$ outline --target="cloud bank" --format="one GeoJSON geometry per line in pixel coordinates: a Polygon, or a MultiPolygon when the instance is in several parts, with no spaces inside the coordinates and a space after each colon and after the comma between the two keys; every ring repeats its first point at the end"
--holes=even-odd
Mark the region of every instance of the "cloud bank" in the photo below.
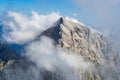
{"type": "Polygon", "coordinates": [[[26,42],[31,40],[43,31],[50,27],[59,19],[60,15],[58,13],[54,13],[54,12],[50,14],[46,15],[40,15],[36,12],[32,11],[32,15],[28,16],[18,12],[13,12],[9,11],[7,17],[7,18],[2,21],[3,27],[3,38],[9,42],[18,44],[22,44],[26,43],[26,42]]]}
{"type": "Polygon", "coordinates": [[[92,63],[88,62],[86,62],[82,56],[73,54],[70,52],[62,50],[64,49],[56,48],[53,44],[53,40],[47,37],[41,37],[41,40],[39,41],[34,42],[30,44],[27,46],[26,47],[26,55],[29,59],[35,63],[36,63],[37,67],[41,70],[42,68],[42,70],[46,70],[52,72],[54,72],[54,76],[56,74],[62,77],[58,77],[58,80],[61,80],[63,76],[63,79],[68,80],[80,80],[79,78],[81,77],[82,73],[82,72],[87,71],[92,71],[96,68],[95,67],[92,63]],[[91,69],[88,68],[91,67],[91,69]]]}
{"type": "Polygon", "coordinates": [[[92,25],[92,27],[93,27],[99,30],[104,33],[104,35],[108,36],[116,42],[118,42],[119,41],[120,43],[120,37],[117,35],[120,34],[119,29],[120,31],[120,18],[119,20],[120,14],[120,9],[119,11],[120,4],[120,0],[69,0],[72,1],[80,8],[80,10],[84,11],[81,13],[86,13],[82,15],[84,16],[81,15],[81,16],[86,18],[90,18],[90,19],[86,21],[92,25]]]}
{"type": "MultiPolygon", "coordinates": [[[[25,54],[29,59],[37,65],[38,72],[33,66],[33,68],[37,73],[34,74],[39,75],[39,70],[46,70],[54,73],[58,72],[57,73],[58,80],[60,80],[59,78],[65,77],[61,80],[65,79],[66,80],[81,80],[79,79],[81,76],[83,71],[83,73],[86,71],[94,71],[95,67],[94,64],[90,63],[91,62],[86,62],[82,56],[73,54],[71,52],[65,51],[64,50],[60,48],[57,48],[53,45],[54,41],[47,37],[41,37],[41,40],[39,41],[30,42],[26,47],[25,50],[26,51],[25,54]]],[[[11,10],[8,14],[7,18],[2,22],[3,28],[3,33],[2,35],[5,40],[11,43],[22,44],[23,44],[33,39],[39,34],[43,31],[47,29],[53,25],[60,17],[61,16],[57,13],[52,13],[48,15],[40,15],[37,13],[33,11],[31,16],[25,15],[18,12],[11,12],[11,10]]],[[[78,23],[82,24],[74,18],[66,17],[67,20],[70,20],[77,23],[78,23]]],[[[106,70],[103,65],[103,68],[103,75],[107,71],[106,70]]],[[[107,76],[110,76],[108,79],[112,77],[108,73],[107,76]]],[[[109,68],[108,70],[110,71],[109,68]]],[[[106,78],[106,75],[105,76],[106,78]]]]}
{"type": "MultiPolygon", "coordinates": [[[[54,25],[55,25],[55,22],[62,16],[58,13],[53,12],[47,15],[43,15],[36,13],[38,12],[32,11],[32,14],[30,15],[26,15],[19,12],[15,12],[9,11],[8,12],[7,16],[3,17],[6,18],[2,20],[2,27],[3,25],[2,30],[2,36],[7,42],[12,43],[19,44],[23,44],[28,42],[32,40],[38,35],[45,30],[49,28],[54,25]]],[[[72,21],[76,23],[79,23],[83,25],[85,24],[80,23],[77,19],[70,17],[66,16],[65,19],[68,20],[72,21]]]]}

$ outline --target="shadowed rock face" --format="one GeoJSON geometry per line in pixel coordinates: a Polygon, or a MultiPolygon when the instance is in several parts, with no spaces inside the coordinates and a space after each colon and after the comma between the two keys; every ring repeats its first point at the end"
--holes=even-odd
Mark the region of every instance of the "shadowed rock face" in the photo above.
{"type": "Polygon", "coordinates": [[[55,24],[53,27],[51,27],[45,31],[41,33],[38,37],[38,38],[44,35],[49,37],[53,39],[54,41],[58,43],[59,39],[62,38],[60,34],[61,30],[60,28],[61,26],[59,25],[63,23],[63,18],[61,17],[55,24]]]}
{"type": "Polygon", "coordinates": [[[13,60],[21,58],[19,57],[21,56],[17,54],[10,46],[6,44],[1,41],[0,42],[0,61],[2,61],[6,62],[10,60],[13,60]]]}
{"type": "MultiPolygon", "coordinates": [[[[105,67],[105,72],[110,74],[111,78],[112,76],[111,80],[119,80],[117,73],[113,70],[115,69],[111,67],[106,67],[107,64],[113,64],[115,67],[115,59],[116,54],[113,50],[108,39],[106,38],[101,34],[81,24],[72,22],[73,21],[65,20],[65,19],[61,17],[52,27],[46,30],[39,35],[37,37],[35,40],[39,40],[41,37],[42,36],[46,36],[52,38],[55,42],[56,45],[55,46],[71,51],[75,54],[78,54],[84,56],[85,60],[89,62],[91,62],[95,64],[96,70],[95,72],[85,71],[87,72],[81,72],[80,79],[74,79],[77,80],[109,80],[103,77],[105,77],[103,73],[100,71],[105,67]],[[103,67],[102,65],[106,64],[103,67]]],[[[67,79],[63,76],[65,75],[61,73],[64,72],[58,69],[56,71],[52,72],[43,69],[39,71],[36,66],[35,64],[26,60],[22,59],[14,61],[14,59],[19,58],[15,51],[8,46],[4,44],[0,43],[0,57],[1,59],[6,61],[7,60],[13,59],[13,61],[8,61],[8,62],[5,67],[1,70],[0,71],[0,80],[68,80],[69,78],[67,79]],[[37,71],[39,75],[34,74],[36,73],[37,71]],[[11,79],[10,77],[11,75],[11,79]],[[12,55],[9,55],[10,54],[12,55]]]]}

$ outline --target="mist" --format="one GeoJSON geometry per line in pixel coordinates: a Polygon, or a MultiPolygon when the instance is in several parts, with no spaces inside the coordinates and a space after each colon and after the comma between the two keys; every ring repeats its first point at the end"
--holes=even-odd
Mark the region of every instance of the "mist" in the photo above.
{"type": "MultiPolygon", "coordinates": [[[[13,69],[5,69],[4,72],[7,77],[7,80],[12,80],[23,77],[24,76],[23,80],[26,80],[30,78],[30,80],[36,80],[41,79],[39,80],[44,80],[44,76],[46,75],[49,73],[53,76],[53,79],[61,80],[65,79],[66,80],[81,80],[79,79],[83,77],[81,75],[86,71],[94,72],[95,70],[95,65],[89,62],[86,62],[82,56],[75,54],[72,53],[72,52],[64,50],[64,49],[57,47],[54,46],[54,41],[51,39],[47,37],[43,36],[40,41],[34,41],[34,40],[40,33],[54,25],[56,21],[60,18],[60,15],[57,13],[53,13],[46,15],[41,15],[36,12],[32,11],[32,15],[30,16],[25,15],[19,12],[15,12],[9,11],[7,17],[6,15],[4,19],[2,22],[2,37],[9,43],[15,44],[22,45],[29,42],[30,40],[30,43],[26,45],[24,49],[26,51],[23,53],[27,59],[34,63],[35,63],[35,65],[28,68],[25,76],[23,75],[18,75],[24,73],[24,72],[18,65],[18,69],[16,67],[13,71],[13,69]],[[18,71],[16,75],[14,72],[16,71],[18,71]],[[12,78],[9,77],[12,76],[16,76],[12,78]],[[27,77],[31,75],[33,76],[29,77],[27,77]],[[91,69],[88,68],[91,67],[91,69]],[[48,73],[45,73],[47,71],[48,73]],[[47,20],[47,24],[46,22],[47,20]]],[[[80,23],[78,20],[68,16],[64,18],[71,21],[72,21],[76,23],[80,23]]]]}
{"type": "Polygon", "coordinates": [[[79,11],[81,11],[81,9],[84,13],[85,14],[81,14],[78,16],[77,17],[81,16],[88,19],[87,22],[84,21],[85,24],[89,24],[87,25],[90,26],[98,30],[104,34],[104,35],[108,37],[115,43],[116,43],[117,49],[118,47],[120,48],[119,44],[120,42],[120,36],[119,38],[120,31],[119,33],[120,27],[120,21],[119,16],[120,18],[120,12],[119,8],[120,2],[119,0],[70,0],[68,1],[72,1],[75,5],[79,7],[79,11]]]}
{"type": "Polygon", "coordinates": [[[51,26],[53,26],[55,22],[59,19],[60,16],[59,13],[56,13],[54,12],[50,14],[46,15],[39,15],[37,12],[33,11],[32,10],[32,14],[28,16],[28,15],[23,14],[19,12],[8,11],[7,15],[5,16],[3,16],[2,25],[3,25],[2,30],[3,31],[2,36],[7,42],[12,43],[19,44],[23,44],[27,42],[32,40],[33,39],[39,34],[43,31],[47,29],[51,26]]]}
{"type": "MultiPolygon", "coordinates": [[[[79,80],[83,79],[83,74],[92,74],[90,73],[97,74],[99,70],[101,75],[106,80],[110,80],[117,79],[111,75],[114,75],[111,73],[115,73],[116,75],[116,71],[119,70],[119,63],[118,66],[114,66],[114,64],[102,64],[98,66],[100,67],[96,67],[96,65],[91,62],[86,61],[83,56],[73,53],[62,48],[58,47],[53,44],[55,43],[52,39],[45,36],[41,37],[40,40],[34,40],[40,33],[53,26],[55,22],[59,19],[61,15],[58,13],[52,13],[47,15],[43,15],[39,14],[38,13],[33,11],[31,15],[32,16],[25,15],[19,12],[15,12],[9,11],[7,17],[2,22],[3,27],[2,28],[2,37],[9,43],[17,44],[22,45],[28,42],[30,42],[24,47],[25,51],[24,53],[26,58],[35,64],[35,65],[30,67],[27,72],[25,76],[27,76],[22,80],[26,80],[28,79],[27,77],[31,75],[30,80],[44,80],[45,76],[50,74],[51,78],[51,80],[57,79],[58,80],[79,80]],[[109,71],[112,70],[114,71],[109,71]]],[[[16,68],[12,73],[10,69],[5,70],[5,74],[6,74],[8,79],[6,80],[16,80],[16,78],[20,78],[24,76],[25,75],[20,75],[10,78],[10,75],[14,76],[15,71],[16,71],[19,70],[19,74],[22,74],[26,72],[18,68],[19,69],[16,68]]],[[[70,20],[74,22],[79,24],[84,25],[76,19],[70,17],[66,17],[65,19],[70,20]]],[[[85,77],[84,77],[85,79],[87,78],[85,77]]]]}
{"type": "Polygon", "coordinates": [[[53,72],[58,75],[62,77],[57,79],[59,80],[63,79],[62,78],[66,80],[79,80],[81,75],[82,75],[81,73],[85,71],[94,71],[95,69],[95,68],[94,64],[90,63],[91,62],[86,62],[82,56],[76,54],[76,55],[70,52],[71,51],[66,51],[62,49],[58,48],[57,48],[53,45],[54,41],[53,40],[49,38],[44,36],[43,38],[42,36],[40,41],[37,41],[30,44],[26,47],[26,55],[31,61],[35,62],[37,66],[40,70],[43,69],[41,70],[46,70],[53,73],[53,72]],[[91,69],[88,68],[91,67],[91,69]]]}

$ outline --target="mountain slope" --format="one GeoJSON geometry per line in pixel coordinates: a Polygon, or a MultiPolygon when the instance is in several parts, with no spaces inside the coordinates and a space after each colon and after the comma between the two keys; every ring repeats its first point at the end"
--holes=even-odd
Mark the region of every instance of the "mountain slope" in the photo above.
{"type": "Polygon", "coordinates": [[[9,60],[19,59],[20,57],[21,56],[17,54],[9,45],[4,43],[5,42],[0,41],[0,61],[4,61],[7,62],[9,60]]]}
{"type": "Polygon", "coordinates": [[[66,20],[62,18],[61,18],[56,22],[58,23],[54,26],[45,31],[38,36],[39,37],[45,35],[43,36],[47,36],[51,38],[56,42],[58,46],[65,48],[83,56],[92,61],[94,61],[98,63],[101,63],[110,59],[109,56],[110,58],[109,54],[112,53],[112,48],[109,42],[106,37],[105,37],[101,34],[83,25],[77,23],[71,22],[73,21],[66,20]]]}
{"type": "MultiPolygon", "coordinates": [[[[70,51],[74,54],[78,54],[83,56],[85,58],[86,62],[92,62],[95,66],[95,71],[81,71],[80,80],[110,80],[108,79],[115,80],[119,80],[119,76],[116,72],[116,69],[114,69],[115,64],[116,52],[114,52],[109,40],[101,34],[81,24],[70,21],[65,19],[61,17],[53,26],[46,30],[41,33],[37,37],[33,42],[38,41],[40,40],[42,36],[46,36],[52,38],[55,42],[55,46],[58,47],[59,47],[68,51],[70,51]],[[108,73],[110,74],[105,74],[108,73]]],[[[68,80],[63,77],[65,73],[63,75],[61,70],[60,72],[59,70],[59,66],[57,71],[52,72],[42,69],[42,71],[36,70],[37,69],[36,65],[31,62],[27,61],[27,57],[24,61],[24,59],[22,59],[8,63],[2,70],[1,69],[0,76],[7,75],[1,78],[4,80],[21,80],[21,76],[22,78],[22,80],[40,80],[38,79],[40,78],[31,78],[37,76],[39,75],[37,75],[31,71],[40,73],[42,74],[38,76],[41,77],[41,75],[43,79],[40,79],[41,80],[68,80]],[[11,78],[6,78],[6,76],[14,76],[11,78]],[[10,73],[6,73],[7,70],[10,73]],[[25,75],[25,71],[26,69],[26,73],[25,75]],[[31,67],[34,66],[36,67],[31,67]],[[33,69],[34,68],[36,69],[33,69]]],[[[5,61],[7,59],[15,59],[17,55],[16,54],[11,48],[7,47],[3,47],[3,44],[0,45],[2,45],[0,49],[1,56],[0,54],[1,59],[5,57],[5,61]],[[7,54],[3,55],[4,51],[7,54]],[[10,56],[8,55],[11,54],[10,56]],[[6,56],[7,55],[9,56],[6,56]]],[[[74,80],[78,80],[80,79],[76,79],[74,80]]]]}
{"type": "MultiPolygon", "coordinates": [[[[115,71],[118,69],[115,69],[116,65],[115,64],[116,61],[114,60],[118,57],[114,57],[116,56],[116,52],[115,52],[113,47],[112,46],[110,41],[100,33],[96,31],[81,24],[72,22],[72,21],[67,20],[61,17],[54,26],[48,29],[40,34],[37,39],[38,39],[42,36],[46,36],[52,38],[55,42],[55,44],[59,47],[61,47],[66,50],[71,51],[75,54],[79,54],[83,56],[84,57],[86,61],[94,63],[96,67],[97,71],[95,73],[87,72],[89,73],[84,72],[82,73],[86,73],[81,76],[83,76],[87,75],[87,76],[91,75],[92,80],[102,80],[107,76],[103,74],[102,74],[101,70],[104,69],[104,73],[107,73],[105,72],[111,73],[107,75],[108,77],[112,79],[113,78],[114,80],[118,80],[118,77],[120,77],[116,74],[119,74],[115,71]],[[114,72],[114,76],[113,74],[114,72]],[[112,74],[112,78],[111,76],[112,74]]],[[[83,77],[82,80],[87,80],[91,77],[83,77]]],[[[119,62],[120,61],[116,62],[119,63],[119,62]]]]}

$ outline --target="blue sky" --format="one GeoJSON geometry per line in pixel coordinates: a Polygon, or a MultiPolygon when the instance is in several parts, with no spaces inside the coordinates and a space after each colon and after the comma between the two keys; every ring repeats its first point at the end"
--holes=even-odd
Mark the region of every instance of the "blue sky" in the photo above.
{"type": "Polygon", "coordinates": [[[10,10],[14,11],[18,11],[26,13],[30,13],[32,10],[36,11],[41,14],[47,14],[53,12],[58,12],[61,14],[59,15],[65,16],[69,16],[74,17],[74,14],[77,14],[78,15],[77,18],[78,19],[81,21],[86,22],[87,25],[86,18],[87,20],[90,18],[85,17],[86,13],[82,11],[83,10],[72,1],[70,0],[0,0],[0,14],[2,14],[2,13],[7,11],[10,10]],[[81,17],[80,15],[81,13],[81,17]]]}
{"type": "Polygon", "coordinates": [[[86,0],[0,0],[0,14],[1,14],[6,11],[10,10],[23,12],[25,13],[29,13],[33,10],[36,11],[41,14],[47,14],[53,12],[59,12],[61,15],[65,16],[69,16],[74,17],[73,14],[77,14],[76,18],[80,21],[89,26],[94,27],[98,29],[103,31],[104,33],[111,32],[111,35],[115,35],[119,33],[120,27],[120,0],[90,0],[92,1],[86,0]]]}
{"type": "MultiPolygon", "coordinates": [[[[103,8],[107,6],[102,5],[103,4],[106,2],[103,1],[106,1],[107,2],[107,0],[103,0],[96,2],[94,1],[96,0],[90,1],[89,0],[87,4],[85,1],[88,1],[86,0],[0,0],[0,13],[1,13],[8,10],[12,10],[21,11],[27,13],[31,12],[33,10],[43,14],[49,13],[55,11],[53,12],[58,12],[62,15],[65,16],[65,15],[69,16],[73,16],[73,14],[77,14],[78,15],[77,18],[82,22],[88,25],[93,26],[97,26],[96,24],[94,25],[94,22],[98,23],[96,21],[98,20],[99,23],[99,19],[100,17],[97,12],[97,11],[98,9],[99,13],[102,7],[103,6],[103,8]],[[98,5],[100,4],[101,6],[96,6],[98,3],[98,5]],[[83,2],[85,2],[85,3],[84,5],[83,2]],[[93,8],[96,7],[96,9],[93,8]],[[95,3],[96,5],[94,5],[95,3]],[[95,10],[96,12],[94,12],[95,10]],[[91,7],[92,6],[94,7],[91,7]]],[[[119,9],[120,5],[116,4],[117,7],[114,8],[114,10],[116,9],[115,13],[113,13],[114,17],[116,17],[116,20],[119,16],[120,18],[120,11],[119,9]]],[[[108,5],[108,8],[112,6],[111,5],[107,4],[107,3],[104,5],[108,5]]],[[[109,0],[108,1],[108,3],[111,3],[109,2],[111,0],[109,0]]],[[[113,2],[118,1],[116,0],[113,2]]],[[[119,3],[120,1],[118,2],[115,3],[119,3]]],[[[102,17],[104,15],[103,13],[102,17]]],[[[107,8],[106,9],[107,11],[107,8]]]]}
{"type": "Polygon", "coordinates": [[[11,10],[15,10],[19,11],[30,12],[32,10],[36,11],[40,13],[49,13],[54,11],[56,12],[60,12],[60,14],[65,15],[73,15],[74,13],[78,13],[79,11],[77,6],[74,6],[76,5],[71,2],[72,1],[66,0],[0,0],[0,11],[11,10]]]}
{"type": "Polygon", "coordinates": [[[89,15],[88,12],[87,12],[82,8],[77,5],[76,4],[74,1],[70,0],[0,0],[0,13],[10,10],[23,12],[25,13],[29,13],[33,10],[36,11],[41,14],[45,14],[53,12],[58,12],[63,16],[69,16],[74,17],[74,14],[77,14],[77,17],[76,18],[82,22],[88,25],[93,26],[91,23],[92,22],[94,22],[95,16],[95,15],[90,12],[89,11],[89,15]]]}

